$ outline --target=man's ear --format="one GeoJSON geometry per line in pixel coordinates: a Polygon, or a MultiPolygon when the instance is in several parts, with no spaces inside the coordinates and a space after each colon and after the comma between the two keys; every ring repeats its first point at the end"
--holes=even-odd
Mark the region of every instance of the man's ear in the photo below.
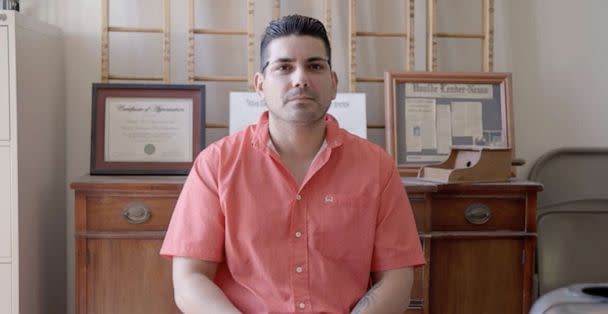
{"type": "Polygon", "coordinates": [[[335,71],[331,71],[332,88],[334,93],[334,99],[337,93],[338,79],[337,75],[335,71]]]}
{"type": "Polygon", "coordinates": [[[264,99],[264,91],[263,86],[264,80],[264,76],[262,73],[258,72],[256,72],[254,76],[254,82],[253,82],[255,90],[260,99],[264,99]]]}

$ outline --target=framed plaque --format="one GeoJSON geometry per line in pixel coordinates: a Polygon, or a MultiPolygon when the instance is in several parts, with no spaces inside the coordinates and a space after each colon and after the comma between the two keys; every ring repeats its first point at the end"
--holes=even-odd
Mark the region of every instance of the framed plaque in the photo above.
{"type": "Polygon", "coordinates": [[[184,175],[188,173],[197,154],[204,148],[205,130],[205,111],[204,102],[205,90],[203,85],[126,84],[106,84],[94,83],[92,90],[92,120],[90,173],[95,175],[184,175]]]}
{"type": "Polygon", "coordinates": [[[384,82],[385,86],[386,149],[395,160],[402,176],[416,176],[420,167],[444,161],[449,156],[451,145],[462,145],[501,148],[513,148],[514,144],[511,101],[511,73],[476,72],[464,73],[420,72],[385,72],[384,82]]]}

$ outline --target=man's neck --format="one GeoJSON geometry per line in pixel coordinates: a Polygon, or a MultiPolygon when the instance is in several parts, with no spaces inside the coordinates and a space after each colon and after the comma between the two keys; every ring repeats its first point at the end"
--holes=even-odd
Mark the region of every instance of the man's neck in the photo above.
{"type": "Polygon", "coordinates": [[[269,118],[269,131],[272,142],[277,152],[281,157],[285,157],[301,159],[312,159],[317,154],[325,139],[326,129],[326,124],[324,118],[311,125],[299,125],[289,124],[277,119],[269,118]]]}

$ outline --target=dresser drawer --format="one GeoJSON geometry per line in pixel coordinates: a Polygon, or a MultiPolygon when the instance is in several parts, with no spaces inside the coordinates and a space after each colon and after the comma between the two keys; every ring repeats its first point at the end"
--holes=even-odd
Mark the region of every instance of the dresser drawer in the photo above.
{"type": "Polygon", "coordinates": [[[432,199],[432,205],[431,222],[433,231],[472,231],[495,230],[510,230],[525,231],[525,211],[526,209],[525,198],[500,196],[494,197],[463,197],[443,196],[439,195],[432,199]]]}
{"type": "Polygon", "coordinates": [[[87,230],[126,231],[130,230],[165,231],[168,225],[175,205],[177,200],[177,195],[173,196],[156,196],[152,195],[140,196],[100,195],[88,195],[86,202],[86,222],[87,230]]]}
{"type": "Polygon", "coordinates": [[[416,225],[418,231],[426,231],[427,221],[427,216],[428,210],[426,201],[423,197],[419,197],[414,195],[410,195],[409,199],[411,206],[416,225]]]}

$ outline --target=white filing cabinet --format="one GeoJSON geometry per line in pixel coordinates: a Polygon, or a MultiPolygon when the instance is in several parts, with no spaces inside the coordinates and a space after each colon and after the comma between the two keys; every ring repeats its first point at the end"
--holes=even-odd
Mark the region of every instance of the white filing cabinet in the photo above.
{"type": "Polygon", "coordinates": [[[0,314],[66,313],[65,289],[66,257],[66,241],[65,116],[63,60],[63,41],[59,29],[12,11],[0,11],[0,314]]]}

